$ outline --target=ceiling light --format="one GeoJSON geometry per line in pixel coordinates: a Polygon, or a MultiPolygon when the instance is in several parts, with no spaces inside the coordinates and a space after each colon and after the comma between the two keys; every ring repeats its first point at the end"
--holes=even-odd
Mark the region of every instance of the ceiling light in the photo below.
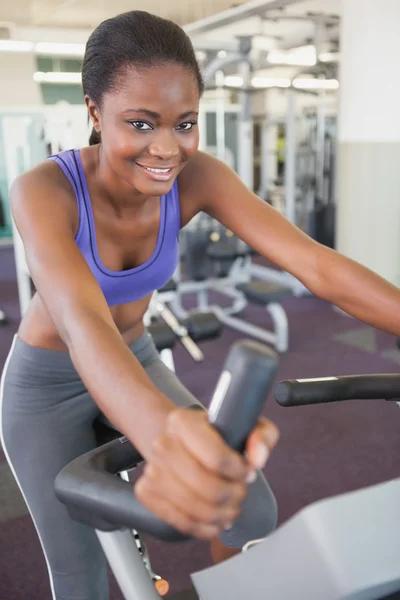
{"type": "Polygon", "coordinates": [[[200,62],[204,61],[207,57],[207,53],[201,50],[197,50],[195,54],[198,61],[200,62]]]}
{"type": "Polygon", "coordinates": [[[340,53],[338,52],[324,52],[319,55],[319,60],[322,62],[339,62],[340,60],[340,53]]]}
{"type": "Polygon", "coordinates": [[[277,49],[268,53],[267,60],[270,64],[280,64],[296,66],[312,66],[316,64],[317,61],[315,45],[308,45],[288,50],[277,49]]]}
{"type": "Polygon", "coordinates": [[[24,53],[32,51],[34,46],[32,42],[25,41],[9,40],[0,40],[0,51],[5,52],[19,52],[24,53]]]}
{"type": "Polygon", "coordinates": [[[224,82],[226,86],[233,87],[239,87],[243,86],[243,78],[239,76],[226,76],[224,82]]]}
{"type": "Polygon", "coordinates": [[[257,88],[261,88],[276,87],[286,88],[290,87],[291,83],[290,78],[277,78],[257,77],[252,78],[252,85],[257,88]]]}
{"type": "MultiPolygon", "coordinates": [[[[258,77],[256,76],[252,78],[252,86],[255,88],[266,88],[277,87],[286,88],[290,87],[291,83],[290,78],[278,78],[258,77]]],[[[227,76],[224,81],[224,85],[231,87],[239,87],[243,86],[243,78],[239,76],[227,76]]]]}
{"type": "Polygon", "coordinates": [[[40,42],[35,45],[35,52],[38,54],[52,55],[59,56],[68,56],[83,57],[85,50],[85,44],[73,43],[60,43],[44,42],[40,42]]]}
{"type": "Polygon", "coordinates": [[[81,73],[77,72],[35,72],[33,76],[34,81],[38,83],[47,83],[70,84],[81,84],[81,73]]]}
{"type": "Polygon", "coordinates": [[[316,90],[317,89],[336,90],[339,88],[339,84],[338,80],[334,79],[323,79],[301,78],[297,78],[293,80],[293,87],[300,89],[312,89],[316,90]]]}

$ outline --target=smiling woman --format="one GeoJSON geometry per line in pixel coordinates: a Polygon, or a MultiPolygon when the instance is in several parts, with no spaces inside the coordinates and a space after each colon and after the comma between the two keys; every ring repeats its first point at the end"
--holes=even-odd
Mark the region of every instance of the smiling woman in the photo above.
{"type": "MultiPolygon", "coordinates": [[[[198,134],[197,121],[199,100],[203,90],[203,81],[190,40],[177,25],[139,11],[124,14],[103,23],[94,31],[88,41],[82,71],[82,83],[89,115],[93,123],[90,145],[102,142],[102,150],[107,157],[110,169],[139,192],[150,195],[167,193],[167,188],[198,149],[198,134]],[[155,189],[153,182],[165,183],[155,189]],[[131,109],[133,98],[136,105],[131,109]]],[[[113,196],[116,191],[113,183],[113,196]]]]}
{"type": "Polygon", "coordinates": [[[191,43],[184,31],[172,22],[134,10],[101,23],[88,40],[82,74],[85,98],[93,129],[88,147],[64,151],[17,178],[10,191],[13,216],[23,241],[29,269],[37,291],[23,319],[9,355],[1,382],[0,429],[2,446],[35,523],[48,566],[54,599],[108,600],[107,567],[94,531],[71,520],[54,495],[54,479],[67,463],[96,446],[93,423],[102,411],[143,455],[148,464],[135,489],[140,501],[161,519],[193,537],[211,540],[214,560],[223,560],[253,539],[264,537],[276,526],[278,507],[261,470],[279,436],[273,424],[260,419],[248,438],[244,456],[232,451],[207,421],[205,411],[186,410],[200,404],[161,361],[143,323],[152,292],[169,280],[179,260],[179,229],[201,210],[211,215],[264,256],[302,281],[311,291],[359,319],[399,336],[400,291],[362,266],[311,240],[245,186],[233,171],[214,158],[198,151],[197,115],[203,84],[191,43]]]}
{"type": "Polygon", "coordinates": [[[24,244],[29,269],[37,290],[16,336],[2,378],[1,443],[35,524],[47,564],[54,599],[108,600],[107,567],[95,532],[71,520],[54,495],[54,478],[69,461],[97,445],[92,424],[101,412],[131,440],[148,462],[137,491],[143,504],[164,520],[195,537],[210,540],[213,558],[219,561],[238,551],[247,541],[272,531],[277,521],[276,502],[260,471],[278,436],[275,426],[261,419],[249,437],[246,459],[229,449],[208,422],[205,411],[186,410],[199,403],[162,362],[142,323],[152,293],[171,278],[179,257],[178,239],[181,226],[201,209],[202,185],[189,185],[192,172],[185,174],[192,161],[199,177],[205,165],[198,157],[198,112],[203,83],[190,40],[179,26],[144,12],[133,11],[103,22],[88,39],[81,78],[92,129],[89,146],[59,153],[15,180],[11,192],[12,212],[24,244]],[[35,470],[29,468],[25,456],[35,456],[35,470]]]}

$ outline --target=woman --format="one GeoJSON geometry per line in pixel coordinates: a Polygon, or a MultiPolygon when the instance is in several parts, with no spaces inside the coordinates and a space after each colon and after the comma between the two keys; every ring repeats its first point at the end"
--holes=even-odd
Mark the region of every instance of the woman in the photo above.
{"type": "Polygon", "coordinates": [[[107,600],[106,564],[92,529],[71,521],[65,509],[54,497],[53,481],[65,464],[95,446],[92,423],[101,410],[136,446],[148,462],[136,489],[140,500],[163,520],[196,537],[210,540],[213,557],[217,562],[236,552],[246,541],[267,535],[276,525],[277,513],[274,497],[260,471],[279,436],[275,427],[262,419],[248,440],[246,459],[229,450],[207,422],[204,411],[186,410],[198,402],[162,363],[142,323],[152,292],[170,280],[178,259],[178,232],[200,210],[212,215],[265,256],[300,279],[315,294],[340,306],[343,310],[379,328],[400,334],[397,322],[400,292],[367,269],[312,241],[261,200],[254,196],[227,166],[198,151],[197,115],[203,84],[191,43],[181,28],[170,22],[136,10],[104,22],[93,32],[87,44],[82,73],[85,101],[94,127],[88,148],[60,153],[18,178],[12,186],[11,201],[14,218],[24,243],[29,268],[38,291],[22,321],[4,370],[2,384],[2,441],[8,461],[29,507],[47,560],[53,599],[107,600]]]}

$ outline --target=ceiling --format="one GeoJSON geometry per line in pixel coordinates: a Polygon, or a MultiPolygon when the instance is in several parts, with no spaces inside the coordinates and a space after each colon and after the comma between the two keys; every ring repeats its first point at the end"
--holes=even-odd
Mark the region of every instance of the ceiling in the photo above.
{"type": "Polygon", "coordinates": [[[337,18],[340,14],[343,0],[253,0],[247,4],[241,0],[167,0],[137,0],[133,2],[129,0],[90,0],[0,0],[0,22],[11,23],[18,27],[55,28],[81,30],[90,30],[103,20],[122,12],[134,9],[145,10],[173,20],[181,25],[191,24],[187,28],[196,46],[224,48],[236,40],[238,35],[257,35],[257,41],[266,51],[275,48],[306,44],[308,40],[315,39],[316,29],[315,18],[310,17],[310,13],[332,18],[328,21],[329,27],[324,29],[324,37],[335,40],[338,36],[337,18]],[[244,13],[240,14],[236,22],[210,28],[209,22],[214,20],[216,15],[233,7],[237,7],[232,13],[244,11],[252,16],[243,19],[244,13]],[[199,22],[205,20],[208,32],[200,31],[199,22]],[[275,7],[285,4],[287,5],[282,11],[275,7]]]}
{"type": "MultiPolygon", "coordinates": [[[[0,2],[0,20],[13,22],[18,25],[29,26],[37,26],[87,28],[91,29],[103,20],[123,12],[135,9],[145,10],[173,20],[182,25],[215,14],[232,7],[232,0],[188,0],[183,2],[179,0],[119,0],[61,0],[16,0],[9,2],[5,1],[0,2]]],[[[235,5],[243,3],[243,0],[234,0],[235,5]]]]}

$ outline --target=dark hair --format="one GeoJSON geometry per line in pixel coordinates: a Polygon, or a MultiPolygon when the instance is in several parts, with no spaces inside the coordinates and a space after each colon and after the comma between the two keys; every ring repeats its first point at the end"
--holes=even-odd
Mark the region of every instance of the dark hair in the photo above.
{"type": "MultiPolygon", "coordinates": [[[[144,11],[130,11],[104,21],[93,31],[87,42],[82,69],[82,77],[83,93],[88,96],[101,108],[103,95],[118,85],[118,78],[123,68],[132,65],[137,68],[144,68],[172,62],[185,66],[195,77],[201,95],[204,88],[203,80],[193,47],[190,39],[181,27],[169,20],[164,19],[144,11]]],[[[101,142],[100,135],[93,129],[88,143],[92,145],[101,142]]]]}

